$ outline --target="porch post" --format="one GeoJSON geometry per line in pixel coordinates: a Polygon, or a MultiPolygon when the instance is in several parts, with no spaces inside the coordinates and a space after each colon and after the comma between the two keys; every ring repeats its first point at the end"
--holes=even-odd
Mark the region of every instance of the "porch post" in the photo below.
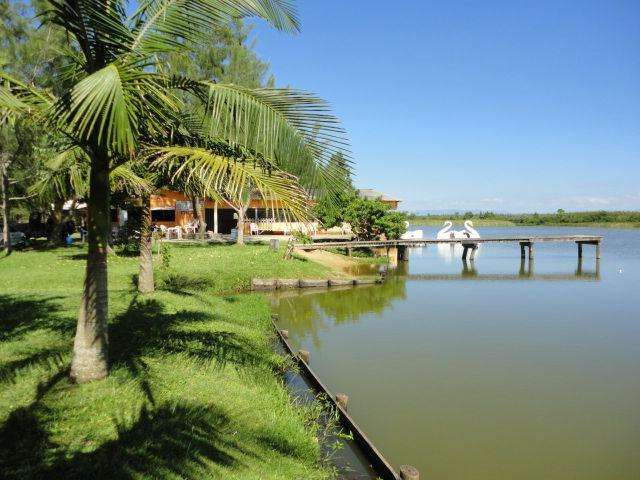
{"type": "Polygon", "coordinates": [[[218,234],[218,206],[217,201],[214,201],[214,234],[218,234]]]}
{"type": "Polygon", "coordinates": [[[258,211],[257,207],[254,207],[254,219],[256,223],[258,220],[258,211]]]}

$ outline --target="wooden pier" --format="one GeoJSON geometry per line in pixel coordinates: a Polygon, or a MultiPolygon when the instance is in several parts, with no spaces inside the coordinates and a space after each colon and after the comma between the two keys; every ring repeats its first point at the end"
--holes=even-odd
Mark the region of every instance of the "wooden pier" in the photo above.
{"type": "Polygon", "coordinates": [[[343,241],[302,244],[295,244],[294,248],[302,250],[312,250],[332,248],[343,248],[349,251],[355,248],[385,248],[389,250],[393,248],[397,249],[397,260],[409,260],[405,249],[415,247],[423,247],[433,244],[461,244],[463,248],[462,259],[474,260],[476,251],[480,244],[497,243],[510,243],[519,244],[521,258],[525,258],[527,252],[529,260],[534,257],[534,245],[541,243],[563,243],[572,242],[577,244],[578,250],[578,257],[583,258],[583,245],[595,245],[595,259],[601,259],[601,248],[602,236],[580,235],[572,235],[564,236],[549,235],[543,236],[488,237],[477,239],[411,239],[356,241],[343,241]]]}

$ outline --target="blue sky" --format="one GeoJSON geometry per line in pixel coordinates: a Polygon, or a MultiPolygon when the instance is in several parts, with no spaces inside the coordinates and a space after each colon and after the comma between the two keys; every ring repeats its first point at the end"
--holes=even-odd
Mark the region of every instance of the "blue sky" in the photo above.
{"type": "Polygon", "coordinates": [[[378,189],[403,199],[404,210],[447,210],[540,211],[600,209],[640,209],[640,2],[620,0],[600,1],[523,1],[457,2],[408,0],[397,2],[353,0],[297,1],[303,30],[296,36],[276,32],[259,23],[254,31],[259,55],[270,63],[278,84],[312,91],[329,101],[349,133],[355,162],[356,186],[378,189]]]}

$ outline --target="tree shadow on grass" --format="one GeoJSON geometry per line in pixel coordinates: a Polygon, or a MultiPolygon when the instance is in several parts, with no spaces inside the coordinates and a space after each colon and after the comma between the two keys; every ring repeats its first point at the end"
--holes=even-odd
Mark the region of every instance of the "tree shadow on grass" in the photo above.
{"type": "Polygon", "coordinates": [[[286,457],[299,459],[303,459],[309,456],[309,452],[305,449],[303,445],[289,437],[286,434],[275,429],[262,429],[255,433],[256,440],[270,449],[277,452],[286,457]]]}
{"type": "Polygon", "coordinates": [[[19,371],[25,368],[40,365],[47,365],[51,369],[59,368],[59,366],[63,364],[65,355],[69,350],[68,346],[58,346],[56,347],[42,348],[37,350],[31,351],[19,359],[0,364],[0,383],[5,383],[14,382],[18,379],[19,371]]]}
{"type": "Polygon", "coordinates": [[[60,255],[59,257],[60,259],[69,260],[83,261],[87,260],[89,254],[85,253],[75,253],[77,254],[65,255],[60,255]]]}
{"type": "Polygon", "coordinates": [[[94,452],[77,454],[70,461],[64,460],[51,467],[49,474],[59,472],[64,478],[71,479],[102,478],[107,479],[164,478],[170,475],[180,478],[199,478],[208,461],[223,466],[234,466],[238,461],[230,454],[234,451],[243,451],[241,446],[232,439],[232,432],[227,432],[228,417],[215,408],[195,405],[175,404],[164,404],[151,410],[144,406],[134,418],[115,421],[118,438],[103,444],[94,452]]]}
{"type": "Polygon", "coordinates": [[[47,297],[25,296],[0,295],[0,341],[8,341],[34,330],[41,329],[48,329],[64,333],[70,332],[75,326],[74,318],[65,318],[60,315],[60,305],[55,301],[64,297],[47,297]]]}
{"type": "Polygon", "coordinates": [[[197,292],[213,287],[212,281],[210,279],[199,277],[193,277],[185,275],[173,273],[160,277],[158,284],[158,289],[183,296],[193,296],[197,292]]]}
{"type": "Polygon", "coordinates": [[[162,304],[154,299],[134,299],[126,311],[116,317],[110,327],[111,361],[114,367],[120,366],[126,368],[140,383],[142,389],[150,402],[155,404],[148,378],[148,366],[143,358],[154,355],[185,354],[193,358],[208,361],[213,360],[220,367],[230,364],[237,366],[247,366],[259,364],[264,360],[264,346],[256,344],[243,335],[234,332],[197,329],[192,325],[202,322],[220,320],[218,316],[204,312],[184,310],[174,313],[165,312],[162,304]]]}
{"type": "Polygon", "coordinates": [[[88,452],[77,451],[70,452],[54,442],[47,427],[47,420],[53,414],[40,402],[13,412],[0,430],[0,438],[4,439],[0,447],[0,468],[5,479],[110,479],[165,478],[171,476],[178,478],[200,478],[209,463],[230,467],[240,464],[233,454],[250,455],[234,438],[227,416],[215,407],[184,404],[163,404],[157,407],[142,406],[136,413],[114,420],[117,437],[102,444],[96,449],[88,452]]]}
{"type": "MultiPolygon", "coordinates": [[[[116,316],[110,326],[112,365],[126,368],[138,381],[149,402],[132,413],[113,419],[116,437],[89,451],[91,443],[71,449],[66,442],[60,443],[52,433],[59,430],[60,414],[57,401],[49,402],[42,400],[53,387],[67,388],[68,368],[58,348],[41,349],[3,367],[4,379],[13,379],[17,370],[33,363],[49,362],[57,369],[49,379],[38,384],[32,404],[14,409],[0,427],[0,477],[8,479],[75,479],[202,478],[212,465],[232,467],[240,464],[238,457],[256,455],[238,443],[225,413],[215,407],[178,402],[164,403],[155,401],[145,359],[152,356],[168,358],[166,354],[180,354],[203,360],[213,360],[219,365],[231,364],[242,366],[264,362],[263,346],[254,344],[251,339],[235,332],[208,330],[205,323],[226,319],[206,312],[186,310],[174,313],[167,313],[161,303],[153,299],[134,299],[125,312],[116,316]],[[198,329],[200,322],[206,322],[198,329]]],[[[8,332],[12,335],[29,323],[14,319],[8,332]]],[[[2,295],[3,307],[28,306],[2,295]]],[[[45,310],[56,311],[44,306],[35,317],[57,323],[45,314],[45,310]]],[[[49,325],[43,320],[37,320],[39,325],[49,325]]]]}

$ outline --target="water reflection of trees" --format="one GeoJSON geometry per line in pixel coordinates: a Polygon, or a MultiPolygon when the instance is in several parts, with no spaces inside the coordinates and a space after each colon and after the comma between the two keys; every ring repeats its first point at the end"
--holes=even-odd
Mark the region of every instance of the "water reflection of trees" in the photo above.
{"type": "Polygon", "coordinates": [[[327,330],[329,325],[356,323],[365,315],[382,313],[397,299],[404,299],[406,295],[404,278],[392,277],[382,284],[340,288],[334,287],[320,291],[303,290],[299,291],[284,292],[273,296],[273,311],[279,315],[283,324],[287,325],[293,337],[309,336],[315,345],[319,346],[319,332],[327,330]]]}
{"type": "Polygon", "coordinates": [[[397,278],[391,278],[381,285],[373,285],[366,287],[350,288],[333,292],[329,291],[317,297],[316,301],[319,308],[328,316],[332,317],[336,324],[347,323],[357,323],[362,315],[374,313],[379,314],[389,307],[394,299],[405,299],[405,280],[397,278]]]}

